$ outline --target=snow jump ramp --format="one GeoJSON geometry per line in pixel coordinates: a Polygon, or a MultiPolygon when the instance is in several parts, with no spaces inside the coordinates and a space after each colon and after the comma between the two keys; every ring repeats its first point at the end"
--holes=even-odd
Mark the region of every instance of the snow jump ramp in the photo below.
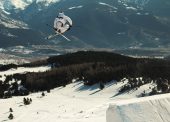
{"type": "Polygon", "coordinates": [[[106,121],[109,122],[170,122],[170,94],[165,94],[163,95],[154,95],[156,96],[138,98],[127,100],[123,100],[113,103],[110,104],[108,110],[107,108],[106,117],[106,121]]]}

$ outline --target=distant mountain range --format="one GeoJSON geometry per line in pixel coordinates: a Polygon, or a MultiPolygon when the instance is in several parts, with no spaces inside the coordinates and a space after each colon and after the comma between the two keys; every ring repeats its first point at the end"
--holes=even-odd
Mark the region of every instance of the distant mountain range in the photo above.
{"type": "Polygon", "coordinates": [[[24,45],[22,46],[40,44],[38,45],[56,44],[60,47],[67,48],[81,47],[86,48],[94,47],[101,48],[113,48],[118,49],[131,48],[131,49],[151,47],[154,48],[166,48],[170,47],[170,34],[170,1],[166,0],[109,0],[43,0],[0,0],[0,46],[1,48],[19,45],[24,45]],[[69,43],[60,37],[49,40],[44,39],[49,35],[53,33],[53,30],[46,26],[47,23],[53,25],[53,21],[57,14],[61,9],[69,16],[73,19],[73,28],[69,31],[64,34],[73,41],[69,43]]]}

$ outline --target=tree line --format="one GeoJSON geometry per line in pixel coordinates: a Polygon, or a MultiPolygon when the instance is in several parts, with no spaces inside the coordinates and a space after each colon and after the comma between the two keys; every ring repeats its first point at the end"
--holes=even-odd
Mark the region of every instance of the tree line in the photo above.
{"type": "MultiPolygon", "coordinates": [[[[61,86],[65,87],[67,84],[71,83],[73,79],[77,79],[77,81],[83,80],[85,85],[92,85],[98,83],[105,83],[109,82],[113,80],[120,81],[125,77],[130,77],[134,79],[129,82],[134,84],[129,87],[123,89],[130,89],[146,83],[137,82],[134,78],[141,77],[148,79],[165,79],[169,81],[170,77],[170,61],[161,59],[155,59],[133,58],[113,53],[109,52],[105,52],[83,51],[63,55],[51,57],[46,60],[40,61],[40,63],[36,62],[33,62],[29,64],[22,64],[26,66],[31,66],[50,65],[52,69],[48,71],[35,73],[15,74],[7,76],[4,82],[0,82],[0,97],[4,96],[4,91],[13,91],[11,95],[26,95],[28,91],[33,92],[39,91],[48,90],[61,86]],[[18,89],[19,86],[22,86],[29,91],[23,90],[21,93],[18,89]],[[14,82],[12,86],[8,84],[11,79],[15,79],[16,83],[14,82]],[[17,84],[20,79],[21,83],[17,84]]],[[[164,84],[159,86],[164,87],[164,84]]]]}

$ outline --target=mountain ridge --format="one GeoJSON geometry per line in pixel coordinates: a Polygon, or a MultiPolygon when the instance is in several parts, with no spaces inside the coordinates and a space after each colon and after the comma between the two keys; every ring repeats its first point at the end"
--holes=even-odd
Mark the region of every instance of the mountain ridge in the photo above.
{"type": "MultiPolygon", "coordinates": [[[[53,0],[46,7],[44,2],[40,3],[34,0],[23,10],[18,10],[12,12],[9,16],[17,20],[21,20],[29,26],[33,30],[37,31],[37,40],[41,44],[48,41],[44,38],[49,34],[54,32],[45,25],[49,23],[53,24],[53,20],[57,15],[58,9],[66,11],[64,12],[73,19],[73,29],[67,32],[66,31],[66,36],[72,40],[72,44],[63,43],[64,39],[60,38],[55,38],[51,40],[61,42],[63,42],[58,45],[65,48],[71,47],[72,48],[81,46],[85,47],[88,45],[92,47],[105,48],[135,48],[152,47],[156,48],[163,47],[168,48],[170,44],[169,43],[169,38],[170,27],[168,24],[170,21],[166,16],[163,18],[157,15],[157,13],[147,8],[151,1],[143,0],[143,2],[139,2],[138,0],[117,0],[113,1],[111,0],[107,1],[103,0],[88,1],[84,0],[79,1],[71,0],[61,1],[53,0]],[[82,7],[76,7],[80,5],[82,7]]],[[[32,38],[26,34],[24,35],[29,38],[29,40],[36,40],[32,38]]],[[[1,38],[0,43],[4,42],[1,38]]],[[[19,40],[23,40],[23,38],[19,38],[19,40]]],[[[30,42],[34,44],[34,41],[30,42]]]]}

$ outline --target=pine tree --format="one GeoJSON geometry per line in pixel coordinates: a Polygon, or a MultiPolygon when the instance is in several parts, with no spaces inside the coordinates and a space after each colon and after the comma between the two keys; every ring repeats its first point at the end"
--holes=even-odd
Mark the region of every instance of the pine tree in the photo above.
{"type": "Polygon", "coordinates": [[[30,103],[32,103],[32,99],[30,98],[29,102],[30,100],[30,103]]]}
{"type": "Polygon", "coordinates": [[[8,110],[11,112],[13,112],[13,109],[11,108],[8,110]]]}
{"type": "Polygon", "coordinates": [[[10,115],[8,117],[11,121],[14,117],[12,113],[10,113],[10,115]]]}
{"type": "Polygon", "coordinates": [[[100,84],[100,89],[103,90],[104,89],[104,85],[103,82],[100,82],[99,86],[100,84]]]}
{"type": "Polygon", "coordinates": [[[50,93],[50,89],[49,90],[48,88],[47,93],[50,93]]]}
{"type": "Polygon", "coordinates": [[[26,106],[27,105],[27,101],[25,97],[23,98],[23,102],[26,106]]]}
{"type": "Polygon", "coordinates": [[[26,100],[29,105],[30,103],[30,101],[28,97],[26,100]]]}
{"type": "Polygon", "coordinates": [[[43,91],[41,95],[44,96],[45,96],[45,93],[43,91]]]}
{"type": "Polygon", "coordinates": [[[29,105],[30,103],[29,98],[25,99],[27,98],[24,97],[23,101],[25,105],[29,105]]]}

